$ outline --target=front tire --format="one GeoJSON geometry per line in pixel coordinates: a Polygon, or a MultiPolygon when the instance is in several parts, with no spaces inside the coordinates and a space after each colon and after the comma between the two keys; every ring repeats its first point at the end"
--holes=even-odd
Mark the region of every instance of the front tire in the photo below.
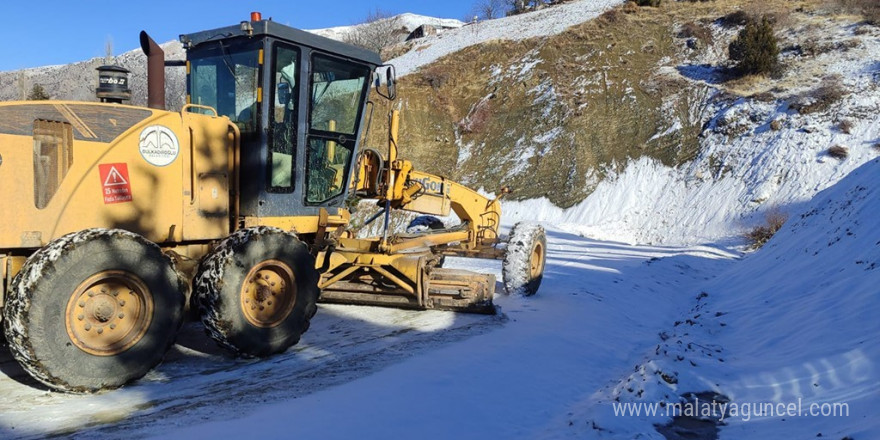
{"type": "Polygon", "coordinates": [[[546,257],[546,235],[543,227],[533,223],[522,222],[517,224],[511,229],[509,240],[502,267],[502,272],[505,288],[508,294],[515,295],[530,296],[536,293],[542,281],[546,257]]]}
{"type": "Polygon", "coordinates": [[[6,336],[13,356],[31,376],[51,388],[69,392],[90,392],[118,387],[141,377],[158,364],[173,343],[182,322],[187,283],[177,274],[172,262],[157,245],[136,234],[123,230],[89,229],[61,237],[32,255],[12,282],[4,311],[6,336]]]}
{"type": "Polygon", "coordinates": [[[304,243],[295,236],[276,228],[266,227],[254,227],[237,231],[222,241],[201,263],[195,280],[197,300],[202,321],[209,335],[221,346],[240,356],[249,357],[262,357],[282,352],[299,341],[301,334],[309,329],[310,321],[317,309],[316,303],[319,292],[317,285],[319,276],[315,268],[315,260],[304,243]]]}

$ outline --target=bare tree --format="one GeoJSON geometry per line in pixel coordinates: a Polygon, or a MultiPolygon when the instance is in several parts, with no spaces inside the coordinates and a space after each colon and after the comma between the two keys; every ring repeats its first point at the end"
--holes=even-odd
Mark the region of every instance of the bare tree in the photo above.
{"type": "Polygon", "coordinates": [[[395,21],[392,14],[382,10],[378,9],[368,14],[368,15],[362,23],[355,26],[351,30],[343,39],[347,43],[368,49],[376,52],[380,52],[386,47],[401,41],[400,35],[395,27],[395,21]]]}
{"type": "Polygon", "coordinates": [[[506,3],[507,11],[508,15],[513,15],[523,13],[532,10],[536,9],[541,6],[545,5],[552,2],[545,0],[504,0],[504,3],[506,3]]]}
{"type": "Polygon", "coordinates": [[[473,8],[474,15],[486,20],[498,18],[505,16],[510,7],[506,0],[478,0],[473,8]]]}

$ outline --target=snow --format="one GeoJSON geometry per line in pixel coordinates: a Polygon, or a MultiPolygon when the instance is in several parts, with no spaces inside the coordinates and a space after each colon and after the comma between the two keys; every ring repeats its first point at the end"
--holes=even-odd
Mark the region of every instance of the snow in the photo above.
{"type": "Polygon", "coordinates": [[[593,395],[583,416],[625,438],[650,429],[653,420],[644,418],[639,422],[610,415],[607,400],[636,401],[674,401],[679,391],[712,391],[726,395],[735,403],[757,402],[796,403],[807,409],[812,404],[847,403],[849,417],[765,417],[758,423],[731,416],[722,432],[722,438],[814,438],[820,434],[834,438],[878,438],[880,429],[872,413],[880,404],[880,378],[877,374],[880,348],[876,335],[880,334],[880,297],[876,296],[880,273],[880,196],[876,183],[880,177],[880,160],[875,159],[859,168],[837,184],[816,196],[760,251],[731,266],[727,271],[698,289],[705,294],[687,316],[690,322],[669,329],[665,340],[660,339],[640,363],[641,371],[651,372],[638,380],[626,379],[593,395]],[[677,378],[676,390],[653,373],[661,371],[677,378]]]}
{"type": "Polygon", "coordinates": [[[415,71],[422,66],[430,63],[444,56],[481,42],[492,40],[521,40],[541,36],[555,35],[574,25],[579,24],[597,16],[611,7],[624,2],[621,0],[581,0],[567,3],[529,13],[475,23],[421,40],[416,49],[388,62],[396,67],[398,76],[402,77],[415,71]]]}
{"type": "MultiPolygon", "coordinates": [[[[440,30],[447,29],[453,29],[461,27],[464,23],[455,19],[448,19],[432,17],[409,13],[405,13],[394,16],[379,21],[391,21],[394,29],[404,29],[408,34],[423,25],[430,25],[440,30]]],[[[360,25],[342,26],[320,29],[307,30],[310,32],[326,37],[342,41],[352,32],[360,26],[366,26],[370,24],[358,24],[360,25]]]]}
{"type": "MultiPolygon", "coordinates": [[[[262,361],[226,358],[196,323],[187,324],[164,364],[136,383],[105,395],[75,396],[48,392],[22,371],[6,351],[0,351],[0,438],[64,435],[93,439],[126,437],[188,438],[250,436],[321,438],[661,438],[654,425],[670,422],[669,416],[615,416],[612,403],[679,403],[682,393],[712,391],[736,403],[848,403],[849,417],[729,416],[720,430],[720,438],[879,438],[875,411],[880,405],[880,298],[876,295],[880,277],[880,162],[875,144],[880,140],[880,102],[876,56],[880,39],[862,38],[862,44],[843,55],[821,54],[822,72],[837,72],[852,92],[829,112],[805,115],[793,111],[784,100],[761,102],[745,99],[720,103],[695,117],[707,123],[700,154],[693,161],[671,168],[647,157],[609,166],[602,179],[591,169],[595,190],[585,201],[565,210],[544,199],[503,202],[505,228],[520,220],[541,222],[547,232],[548,256],[543,282],[537,296],[526,298],[496,294],[497,317],[321,304],[309,332],[288,352],[262,361]],[[744,255],[738,251],[740,234],[774,208],[788,213],[790,221],[762,250],[744,255]],[[848,146],[849,156],[841,161],[827,156],[826,149],[836,144],[848,146]],[[841,117],[854,122],[848,134],[836,128],[841,117]],[[770,129],[771,121],[781,121],[781,130],[770,129]]],[[[620,1],[578,1],[528,14],[464,26],[423,40],[419,48],[393,61],[402,75],[451,52],[491,38],[519,39],[555,33],[596,15],[620,1]]],[[[447,265],[501,276],[501,262],[447,258],[447,265]]],[[[520,163],[541,152],[532,147],[560,135],[553,129],[521,142],[521,156],[506,159],[520,163]]],[[[712,88],[713,70],[683,66],[672,70],[712,88]]],[[[509,71],[490,66],[499,75],[528,75],[541,60],[532,57],[509,71]]],[[[818,81],[791,84],[790,95],[809,92],[818,81]]],[[[661,138],[681,128],[672,123],[656,133],[661,138]]],[[[464,158],[474,146],[459,144],[464,158]]]]}

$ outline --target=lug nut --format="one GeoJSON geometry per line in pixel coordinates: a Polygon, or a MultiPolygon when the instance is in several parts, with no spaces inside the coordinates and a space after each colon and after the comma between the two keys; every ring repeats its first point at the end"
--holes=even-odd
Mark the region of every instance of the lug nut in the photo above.
{"type": "Polygon", "coordinates": [[[119,319],[123,319],[125,315],[123,314],[125,313],[119,313],[118,316],[119,319]]]}
{"type": "Polygon", "coordinates": [[[96,330],[98,334],[102,334],[103,332],[103,328],[99,327],[96,330]]]}
{"type": "Polygon", "coordinates": [[[245,301],[245,303],[250,303],[250,299],[246,298],[245,301]]]}
{"type": "Polygon", "coordinates": [[[125,301],[124,300],[120,300],[119,303],[120,307],[124,307],[125,303],[125,301]]]}
{"type": "Polygon", "coordinates": [[[109,327],[111,330],[116,328],[116,324],[114,323],[113,323],[109,325],[109,327]]]}
{"type": "Polygon", "coordinates": [[[100,290],[101,293],[107,293],[107,291],[106,287],[102,287],[100,290]]]}
{"type": "Polygon", "coordinates": [[[77,319],[81,321],[84,320],[84,315],[81,314],[77,316],[77,319]]]}
{"type": "Polygon", "coordinates": [[[88,294],[89,297],[94,297],[95,295],[96,294],[92,291],[89,291],[88,294]]]}
{"type": "Polygon", "coordinates": [[[115,297],[119,295],[119,294],[118,290],[114,290],[111,294],[115,297]]]}
{"type": "Polygon", "coordinates": [[[261,311],[265,310],[264,309],[264,306],[260,306],[259,309],[261,311]]]}
{"type": "Polygon", "coordinates": [[[78,303],[78,306],[82,308],[86,307],[85,306],[85,302],[82,301],[78,303]]]}
{"type": "Polygon", "coordinates": [[[84,325],[84,329],[87,331],[89,331],[92,327],[90,323],[87,323],[84,325]]]}
{"type": "Polygon", "coordinates": [[[271,300],[270,302],[269,300],[267,303],[268,306],[271,306],[272,304],[271,300]]]}

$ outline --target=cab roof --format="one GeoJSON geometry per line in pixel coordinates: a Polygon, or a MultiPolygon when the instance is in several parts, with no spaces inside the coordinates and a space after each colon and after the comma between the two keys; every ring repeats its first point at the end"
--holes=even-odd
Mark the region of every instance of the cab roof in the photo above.
{"type": "Polygon", "coordinates": [[[292,43],[335,54],[376,66],[383,64],[380,56],[375,52],[284,25],[278,23],[271,20],[261,20],[259,21],[243,22],[239,25],[225,27],[188,34],[180,34],[180,40],[187,49],[193,49],[203,44],[223,39],[242,37],[260,38],[266,36],[288,41],[292,43]]]}

